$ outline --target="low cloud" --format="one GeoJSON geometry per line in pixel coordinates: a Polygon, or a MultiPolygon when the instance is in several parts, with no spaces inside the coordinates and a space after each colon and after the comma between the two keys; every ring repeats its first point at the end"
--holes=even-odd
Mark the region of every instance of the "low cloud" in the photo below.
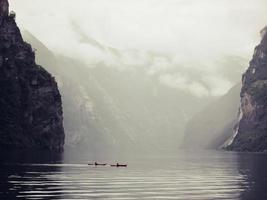
{"type": "Polygon", "coordinates": [[[201,83],[194,81],[190,80],[184,76],[183,76],[179,74],[169,75],[171,74],[166,74],[161,76],[160,77],[160,82],[174,88],[177,88],[181,90],[186,91],[198,97],[205,97],[210,95],[210,93],[208,89],[204,87],[201,83]]]}
{"type": "Polygon", "coordinates": [[[267,23],[267,4],[266,0],[219,0],[146,0],[142,1],[122,0],[28,0],[10,0],[11,9],[16,11],[18,23],[21,27],[28,30],[55,52],[81,60],[91,67],[96,67],[99,63],[122,70],[140,68],[150,75],[157,75],[161,83],[182,90],[186,90],[199,97],[211,95],[215,96],[222,95],[234,84],[239,81],[238,77],[245,68],[244,62],[248,63],[255,45],[260,41],[259,32],[267,23]],[[235,60],[230,64],[225,61],[229,55],[235,57],[243,57],[242,66],[235,60]]]}

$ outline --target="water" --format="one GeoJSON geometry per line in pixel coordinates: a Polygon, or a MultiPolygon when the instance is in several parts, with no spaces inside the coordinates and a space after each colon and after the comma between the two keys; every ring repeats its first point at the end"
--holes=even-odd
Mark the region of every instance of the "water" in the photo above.
{"type": "MultiPolygon", "coordinates": [[[[94,199],[117,200],[124,199],[128,200],[135,199],[175,199],[192,200],[196,199],[200,200],[219,199],[263,200],[267,199],[267,154],[240,154],[228,152],[208,151],[201,152],[184,152],[177,155],[152,157],[141,156],[132,158],[126,162],[130,165],[126,168],[96,167],[87,165],[88,160],[95,159],[95,155],[61,154],[52,154],[41,152],[35,152],[35,154],[2,153],[1,157],[0,172],[0,200],[13,199],[45,200],[56,199],[94,199]]],[[[116,159],[110,157],[100,156],[102,160],[111,160],[116,159]]],[[[127,161],[124,156],[121,160],[127,161]]]]}

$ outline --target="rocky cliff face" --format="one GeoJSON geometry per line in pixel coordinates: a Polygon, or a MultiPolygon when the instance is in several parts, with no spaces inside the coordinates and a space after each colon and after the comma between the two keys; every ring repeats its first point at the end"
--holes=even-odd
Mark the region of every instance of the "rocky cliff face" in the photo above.
{"type": "Polygon", "coordinates": [[[16,24],[13,16],[8,16],[8,2],[5,0],[0,0],[0,88],[0,148],[37,148],[60,149],[64,146],[64,136],[62,112],[61,97],[54,78],[40,66],[36,65],[34,52],[30,45],[24,42],[19,29],[16,24]]]}
{"type": "Polygon", "coordinates": [[[227,148],[230,150],[243,151],[254,151],[259,152],[267,150],[267,36],[266,32],[267,28],[266,28],[261,32],[262,36],[262,40],[260,44],[255,48],[255,51],[249,67],[243,76],[242,82],[241,97],[241,103],[239,121],[235,134],[233,138],[230,142],[227,148]]]}
{"type": "Polygon", "coordinates": [[[8,16],[9,9],[9,5],[8,0],[0,0],[0,15],[1,17],[8,16]]]}

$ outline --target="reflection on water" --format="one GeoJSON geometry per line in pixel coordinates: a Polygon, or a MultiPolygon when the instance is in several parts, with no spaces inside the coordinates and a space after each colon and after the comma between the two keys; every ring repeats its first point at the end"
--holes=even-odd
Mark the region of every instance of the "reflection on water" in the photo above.
{"type": "MultiPolygon", "coordinates": [[[[84,156],[66,153],[65,154],[53,154],[45,152],[25,153],[7,153],[1,155],[0,176],[0,199],[93,199],[202,199],[225,199],[256,200],[267,199],[264,191],[267,187],[267,155],[263,154],[239,154],[227,152],[205,151],[201,152],[188,152],[173,156],[157,157],[139,157],[128,160],[129,168],[91,167],[86,164],[89,160],[94,161],[95,157],[90,155],[84,156]]],[[[111,160],[115,162],[114,159],[101,157],[101,159],[111,160]]]]}
{"type": "MultiPolygon", "coordinates": [[[[63,158],[62,159],[63,153],[53,153],[46,151],[40,151],[36,152],[32,151],[1,151],[0,156],[0,199],[6,200],[17,199],[19,198],[21,193],[25,191],[34,191],[39,188],[32,184],[31,183],[38,179],[43,181],[47,181],[46,177],[41,175],[43,173],[49,174],[50,173],[55,173],[60,171],[61,167],[56,166],[52,166],[49,168],[34,168],[30,165],[25,163],[50,163],[61,162],[63,158]],[[11,181],[16,179],[16,182],[11,181]],[[23,184],[28,182],[30,184],[23,184]]],[[[46,191],[46,185],[43,185],[42,191],[46,191]]],[[[44,196],[38,199],[49,199],[44,196]]],[[[21,199],[27,199],[25,196],[21,199]]]]}
{"type": "Polygon", "coordinates": [[[266,200],[267,198],[267,154],[243,154],[238,156],[238,165],[239,173],[244,176],[245,180],[245,181],[248,185],[248,188],[242,192],[241,197],[242,200],[257,200],[261,199],[266,200]]]}

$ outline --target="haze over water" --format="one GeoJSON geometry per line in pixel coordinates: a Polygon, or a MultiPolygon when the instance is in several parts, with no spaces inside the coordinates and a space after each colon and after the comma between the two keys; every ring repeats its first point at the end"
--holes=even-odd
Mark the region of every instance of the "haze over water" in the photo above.
{"type": "MultiPolygon", "coordinates": [[[[37,153],[33,156],[28,154],[23,161],[21,155],[17,155],[20,161],[12,161],[14,154],[5,156],[9,158],[1,162],[0,173],[0,199],[75,199],[225,199],[258,200],[267,198],[264,192],[267,186],[267,168],[266,154],[241,154],[228,152],[208,151],[197,152],[183,152],[176,156],[172,155],[163,157],[155,157],[138,156],[129,160],[121,158],[123,162],[127,162],[129,166],[127,168],[97,167],[87,166],[88,161],[94,161],[95,156],[86,155],[82,156],[78,154],[67,152],[63,154],[52,155],[52,154],[37,153]]],[[[117,162],[119,158],[102,156],[100,161],[117,162]]]]}
{"type": "MultiPolygon", "coordinates": [[[[11,9],[17,12],[17,22],[21,29],[29,30],[29,43],[40,47],[36,52],[37,62],[54,75],[54,71],[62,94],[65,130],[66,136],[64,153],[53,154],[48,152],[0,152],[0,200],[18,199],[27,200],[54,200],[92,199],[115,200],[151,199],[214,200],[220,199],[233,200],[267,200],[267,154],[253,154],[218,151],[193,150],[176,152],[182,140],[188,121],[204,108],[207,103],[219,98],[240,81],[260,37],[258,33],[266,24],[266,1],[262,0],[233,1],[225,0],[216,1],[212,0],[174,0],[162,1],[154,0],[140,1],[102,0],[96,1],[78,0],[74,1],[52,0],[45,1],[29,0],[20,1],[10,0],[11,9]],[[88,162],[128,163],[128,168],[120,168],[87,166],[88,162]],[[154,152],[149,155],[139,155],[136,150],[154,152]],[[69,151],[68,147],[77,147],[76,151],[69,151]],[[157,151],[167,151],[164,156],[157,151]],[[136,155],[127,155],[128,151],[136,155]],[[122,151],[124,155],[116,153],[122,151]],[[83,148],[87,150],[78,151],[83,148]]],[[[190,148],[200,144],[191,143],[190,148]]],[[[217,131],[209,131],[213,136],[217,131]]]]}

